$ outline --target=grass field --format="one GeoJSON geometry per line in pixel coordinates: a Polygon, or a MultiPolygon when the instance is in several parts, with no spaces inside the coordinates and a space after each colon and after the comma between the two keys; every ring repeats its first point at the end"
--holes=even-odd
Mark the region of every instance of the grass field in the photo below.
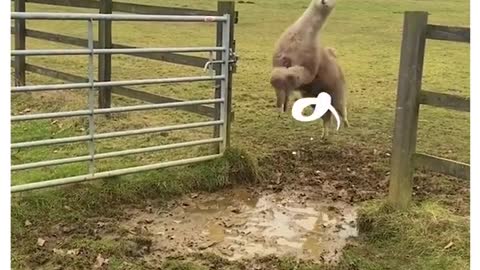
{"type": "MultiPolygon", "coordinates": [[[[338,149],[357,147],[371,151],[389,152],[391,142],[403,20],[403,12],[409,10],[429,11],[429,23],[456,26],[469,26],[469,2],[457,0],[402,1],[398,0],[340,0],[322,35],[322,44],[335,47],[348,82],[348,106],[351,128],[342,130],[332,138],[328,147],[338,149]]],[[[233,101],[235,120],[232,126],[232,146],[243,150],[256,161],[283,149],[296,150],[311,139],[319,145],[308,144],[319,152],[326,146],[320,142],[321,123],[299,123],[289,117],[277,118],[274,93],[269,84],[273,44],[284,29],[301,14],[308,4],[309,0],[257,0],[252,4],[236,3],[239,19],[235,32],[239,62],[233,85],[233,101]]],[[[447,195],[430,194],[406,214],[384,210],[377,201],[367,203],[361,219],[365,221],[366,232],[357,245],[347,249],[341,269],[468,269],[469,258],[468,211],[458,211],[442,201],[448,194],[452,200],[464,196],[449,190],[451,180],[440,179],[438,183],[447,195]],[[445,240],[453,235],[454,247],[444,250],[445,240]]],[[[239,159],[234,154],[231,159],[205,165],[185,170],[171,169],[124,177],[124,184],[91,184],[89,189],[74,186],[74,192],[62,191],[41,192],[19,196],[13,201],[13,262],[19,269],[27,266],[23,259],[39,252],[31,244],[43,227],[34,230],[24,226],[25,220],[36,220],[35,224],[52,224],[60,222],[71,222],[93,216],[119,214],[111,205],[117,203],[131,203],[147,197],[168,197],[197,189],[213,190],[231,183],[224,177],[225,170],[233,168],[230,161],[239,159]],[[63,206],[78,202],[75,213],[65,210],[63,206]]],[[[469,115],[441,109],[421,107],[417,151],[468,162],[470,157],[469,115]]],[[[469,97],[470,63],[469,45],[449,42],[427,41],[423,89],[469,97]]],[[[143,23],[120,23],[113,23],[113,42],[140,47],[195,46],[214,46],[215,25],[143,23]]],[[[101,117],[96,118],[98,133],[207,120],[200,116],[172,110],[120,114],[109,120],[101,117]]],[[[113,80],[203,75],[203,70],[125,56],[113,56],[113,80]]],[[[61,111],[86,108],[86,92],[76,90],[64,94],[52,93],[12,96],[12,114],[61,111]]],[[[62,120],[12,124],[12,142],[64,137],[85,134],[88,123],[81,119],[62,120]]],[[[193,131],[183,131],[102,141],[97,144],[98,150],[102,152],[206,138],[212,135],[211,127],[193,131]]],[[[100,170],[112,169],[192,156],[212,151],[207,147],[201,147],[104,160],[97,163],[100,170]]],[[[12,164],[40,161],[46,157],[53,159],[89,153],[85,144],[12,151],[12,164]]],[[[12,185],[46,179],[84,174],[89,170],[85,163],[12,173],[12,185]]],[[[136,87],[145,91],[182,99],[209,98],[213,96],[212,85],[208,83],[136,87]]],[[[33,57],[27,62],[83,76],[87,74],[87,58],[82,56],[66,57],[33,57]]],[[[86,22],[27,22],[27,28],[86,38],[86,22]]],[[[217,2],[204,0],[172,1],[136,0],[135,3],[196,8],[214,10],[217,2]]],[[[93,10],[27,4],[27,11],[88,12],[93,10]]],[[[295,260],[276,261],[278,269],[322,269],[321,266],[298,265],[295,260]]],[[[27,39],[27,48],[74,48],[59,44],[27,39]]],[[[32,84],[59,82],[29,73],[26,80],[32,84]]],[[[113,106],[139,103],[122,97],[114,96],[113,106]]],[[[166,269],[198,269],[173,260],[166,269]]],[[[106,242],[89,246],[92,250],[115,249],[106,242]]]]}

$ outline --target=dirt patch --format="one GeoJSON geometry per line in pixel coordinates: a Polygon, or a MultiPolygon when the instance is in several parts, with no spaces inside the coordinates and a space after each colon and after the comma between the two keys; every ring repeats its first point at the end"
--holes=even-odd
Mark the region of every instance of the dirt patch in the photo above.
{"type": "Polygon", "coordinates": [[[390,156],[389,152],[350,145],[343,148],[327,144],[321,147],[317,145],[305,145],[292,150],[277,151],[271,156],[261,161],[259,167],[269,167],[268,171],[273,171],[274,175],[269,177],[265,188],[276,190],[291,189],[296,190],[298,186],[314,191],[321,197],[351,203],[356,203],[384,196],[388,189],[388,164],[390,156]]]}
{"type": "MultiPolygon", "coordinates": [[[[290,190],[298,190],[299,185],[304,190],[310,190],[320,197],[354,204],[373,199],[382,198],[387,196],[390,171],[390,161],[391,153],[384,149],[376,149],[364,144],[351,144],[340,147],[336,145],[327,144],[321,145],[307,143],[288,150],[280,150],[275,152],[270,156],[260,161],[259,167],[266,167],[268,171],[274,172],[265,183],[265,188],[273,191],[290,190]]],[[[439,174],[416,170],[414,180],[413,200],[422,201],[434,198],[440,201],[458,214],[468,214],[470,201],[469,182],[439,174]]]]}
{"type": "Polygon", "coordinates": [[[120,228],[132,235],[144,237],[152,241],[149,253],[145,257],[146,261],[159,263],[167,257],[178,257],[193,253],[212,253],[230,261],[248,260],[256,257],[277,256],[294,256],[299,259],[334,263],[340,258],[341,250],[347,243],[349,238],[357,235],[355,207],[339,201],[313,199],[312,193],[285,191],[276,193],[268,192],[257,193],[252,189],[243,188],[231,190],[226,193],[206,194],[195,194],[183,197],[169,208],[156,211],[151,208],[127,210],[128,218],[119,224],[120,228]]]}

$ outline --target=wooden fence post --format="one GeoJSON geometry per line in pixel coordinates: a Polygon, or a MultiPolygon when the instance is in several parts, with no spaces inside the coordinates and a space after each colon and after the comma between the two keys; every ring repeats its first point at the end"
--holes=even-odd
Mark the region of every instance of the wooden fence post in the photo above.
{"type": "MultiPolygon", "coordinates": [[[[14,24],[15,30],[15,50],[24,50],[26,47],[26,27],[25,20],[21,19],[16,19],[14,24]]],[[[25,85],[26,81],[25,68],[26,65],[25,56],[15,56],[15,60],[14,64],[15,70],[15,86],[21,86],[25,85]]],[[[25,0],[15,0],[15,6],[14,10],[17,12],[25,12],[26,10],[25,0]]]]}
{"type": "Polygon", "coordinates": [[[398,84],[395,121],[391,162],[391,172],[389,190],[389,203],[398,208],[405,208],[410,204],[412,193],[412,185],[414,168],[413,157],[416,147],[417,130],[419,106],[419,101],[422,78],[427,26],[428,16],[428,12],[406,12],[404,16],[404,23],[398,84]]]}
{"type": "MultiPolygon", "coordinates": [[[[108,20],[99,20],[99,32],[98,30],[99,38],[99,48],[105,48],[107,49],[112,48],[112,21],[108,20]]],[[[98,77],[99,81],[111,81],[111,54],[100,54],[98,57],[98,77]]],[[[111,108],[111,103],[112,87],[102,87],[99,91],[98,101],[99,103],[99,108],[111,108]]],[[[112,14],[112,0],[100,0],[100,8],[99,12],[103,14],[112,14]]]]}
{"type": "MultiPolygon", "coordinates": [[[[236,18],[235,7],[235,2],[231,1],[218,1],[217,7],[218,15],[221,16],[225,14],[229,14],[231,18],[230,23],[230,38],[229,42],[230,44],[230,48],[235,52],[234,30],[234,26],[236,18]]],[[[228,77],[228,86],[227,84],[228,98],[226,104],[228,111],[226,116],[227,126],[227,131],[225,135],[228,148],[230,144],[230,132],[232,116],[232,72],[229,72],[228,77]]],[[[222,47],[222,22],[217,23],[216,46],[222,47]]],[[[215,81],[215,98],[220,98],[221,96],[220,81],[215,81]]],[[[220,104],[215,104],[214,116],[215,120],[220,120],[220,104]]],[[[215,125],[214,130],[214,137],[219,137],[220,133],[220,127],[215,125]]],[[[215,65],[215,75],[221,75],[221,65],[215,65]]],[[[221,60],[221,52],[216,52],[216,60],[221,60]]],[[[215,152],[219,153],[221,148],[217,144],[215,152]]]]}

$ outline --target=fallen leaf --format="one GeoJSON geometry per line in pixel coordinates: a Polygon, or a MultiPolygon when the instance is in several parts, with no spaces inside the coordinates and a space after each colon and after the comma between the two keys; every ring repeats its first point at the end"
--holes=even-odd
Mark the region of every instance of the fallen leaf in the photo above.
{"type": "Polygon", "coordinates": [[[199,248],[200,250],[204,250],[213,246],[219,242],[213,241],[209,242],[207,242],[200,245],[199,248]]]}
{"type": "Polygon", "coordinates": [[[27,227],[32,225],[32,223],[28,220],[25,221],[25,226],[27,227]]]}
{"type": "Polygon", "coordinates": [[[79,254],[80,250],[78,249],[70,249],[72,250],[68,250],[67,253],[68,255],[72,255],[75,256],[79,254]]]}
{"type": "Polygon", "coordinates": [[[42,239],[43,238],[38,238],[37,240],[37,244],[38,246],[43,247],[45,244],[46,240],[42,239]]]}
{"type": "Polygon", "coordinates": [[[105,227],[107,223],[103,222],[97,222],[97,227],[101,228],[105,227]]]}
{"type": "Polygon", "coordinates": [[[54,248],[53,251],[53,253],[60,255],[64,255],[65,253],[65,251],[61,249],[58,249],[54,248]]]}
{"type": "Polygon", "coordinates": [[[104,265],[108,264],[109,259],[104,259],[101,254],[98,254],[97,258],[96,256],[96,261],[93,267],[95,269],[101,268],[104,265]]]}
{"type": "Polygon", "coordinates": [[[147,218],[146,220],[145,218],[145,223],[149,224],[153,223],[154,220],[149,218],[147,218]]]}
{"type": "Polygon", "coordinates": [[[444,249],[448,249],[453,246],[453,242],[449,242],[444,248],[444,249]]]}

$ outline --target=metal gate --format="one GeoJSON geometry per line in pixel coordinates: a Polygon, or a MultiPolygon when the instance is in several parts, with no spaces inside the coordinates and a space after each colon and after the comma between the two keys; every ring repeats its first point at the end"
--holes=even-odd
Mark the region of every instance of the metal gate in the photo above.
{"type": "Polygon", "coordinates": [[[82,83],[17,86],[11,88],[12,93],[27,93],[31,92],[60,90],[69,91],[73,89],[88,89],[88,109],[84,110],[18,115],[11,115],[11,122],[73,117],[88,117],[88,135],[13,143],[10,148],[16,149],[81,142],[88,142],[88,155],[29,163],[12,165],[10,170],[15,171],[80,162],[89,162],[89,174],[11,186],[11,192],[17,192],[74,183],[109,177],[117,176],[180,165],[184,165],[214,159],[222,156],[227,145],[228,119],[227,115],[230,110],[228,100],[228,94],[229,76],[231,71],[230,64],[234,60],[233,53],[230,47],[230,15],[216,16],[131,15],[121,14],[47,13],[11,12],[11,18],[15,20],[75,20],[86,21],[88,29],[88,49],[15,50],[11,51],[11,56],[27,56],[84,55],[88,56],[88,82],[82,83]],[[93,21],[144,21],[221,23],[222,45],[215,47],[148,48],[102,49],[94,48],[93,21]],[[156,53],[183,53],[200,52],[221,53],[221,60],[211,60],[205,66],[217,64],[221,66],[221,72],[204,76],[115,81],[103,81],[99,82],[94,80],[94,55],[156,53]],[[196,82],[201,81],[220,81],[220,98],[153,104],[108,108],[95,108],[95,94],[106,87],[196,82]],[[96,133],[94,116],[113,113],[139,111],[200,105],[212,104],[220,106],[220,117],[211,121],[184,124],[104,133],[96,133]],[[207,139],[171,144],[103,153],[96,153],[95,142],[103,139],[178,130],[182,130],[209,126],[218,127],[220,131],[218,137],[207,139]],[[141,166],[124,168],[115,170],[96,172],[95,161],[100,159],[201,145],[206,144],[216,144],[220,146],[220,153],[192,158],[164,162],[141,166]]]}

